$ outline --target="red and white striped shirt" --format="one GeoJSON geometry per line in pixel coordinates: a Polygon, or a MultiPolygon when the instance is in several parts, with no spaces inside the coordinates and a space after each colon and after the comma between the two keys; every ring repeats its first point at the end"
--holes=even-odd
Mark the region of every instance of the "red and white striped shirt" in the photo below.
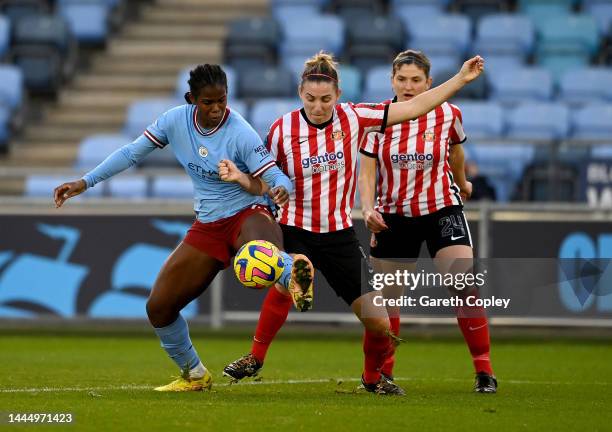
{"type": "Polygon", "coordinates": [[[316,233],[331,232],[352,227],[351,211],[354,203],[359,144],[367,133],[384,130],[386,126],[388,104],[361,104],[343,103],[335,106],[332,117],[328,122],[317,126],[309,122],[303,109],[290,112],[275,121],[271,127],[266,142],[272,157],[276,159],[281,169],[294,183],[295,187],[288,204],[279,210],[279,223],[296,227],[316,233]]]}
{"type": "Polygon", "coordinates": [[[384,133],[369,133],[360,151],[366,155],[377,159],[378,177],[376,210],[382,213],[396,213],[411,217],[417,217],[435,212],[447,206],[462,205],[459,188],[454,182],[449,161],[449,145],[463,143],[466,139],[462,124],[462,114],[457,106],[445,102],[430,112],[416,119],[389,127],[384,133]]]}

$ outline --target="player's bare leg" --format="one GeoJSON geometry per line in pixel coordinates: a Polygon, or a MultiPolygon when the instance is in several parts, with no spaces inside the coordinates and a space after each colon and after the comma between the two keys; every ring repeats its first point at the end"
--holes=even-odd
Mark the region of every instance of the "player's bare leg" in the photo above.
{"type": "Polygon", "coordinates": [[[181,371],[181,376],[171,383],[165,386],[157,387],[156,391],[197,391],[210,388],[212,384],[212,377],[200,360],[190,340],[187,323],[179,313],[185,306],[202,294],[222,267],[222,263],[186,243],[182,242],[173,252],[164,264],[157,278],[147,303],[147,313],[150,321],[161,340],[162,346],[181,371]]]}

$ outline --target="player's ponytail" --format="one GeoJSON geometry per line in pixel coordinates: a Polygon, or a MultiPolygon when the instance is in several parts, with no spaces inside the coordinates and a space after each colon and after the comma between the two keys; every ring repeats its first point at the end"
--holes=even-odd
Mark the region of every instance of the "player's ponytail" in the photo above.
{"type": "Polygon", "coordinates": [[[423,52],[414,50],[407,50],[398,54],[394,60],[392,66],[392,77],[400,69],[402,65],[406,65],[413,64],[420,69],[425,73],[426,78],[429,78],[431,66],[430,60],[423,52]]]}
{"type": "MultiPolygon", "coordinates": [[[[199,65],[190,71],[190,78],[188,82],[191,94],[196,98],[204,87],[209,86],[218,86],[225,87],[227,92],[227,78],[225,73],[219,65],[213,64],[205,64],[203,65],[199,65]]],[[[188,92],[185,96],[186,102],[191,103],[188,92]]]]}
{"type": "Polygon", "coordinates": [[[323,51],[319,52],[305,62],[304,68],[302,74],[301,87],[306,81],[319,82],[332,82],[337,89],[339,80],[338,76],[337,65],[332,55],[323,51]]]}

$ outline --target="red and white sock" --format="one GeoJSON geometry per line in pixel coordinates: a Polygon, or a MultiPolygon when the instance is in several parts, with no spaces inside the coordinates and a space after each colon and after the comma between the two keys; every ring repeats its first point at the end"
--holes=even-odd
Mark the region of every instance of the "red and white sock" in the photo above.
{"type": "Polygon", "coordinates": [[[287,316],[292,304],[291,296],[281,293],[274,286],[269,288],[261,309],[260,315],[253,340],[251,352],[260,363],[264,362],[267,351],[272,341],[286,320],[287,316]]]}

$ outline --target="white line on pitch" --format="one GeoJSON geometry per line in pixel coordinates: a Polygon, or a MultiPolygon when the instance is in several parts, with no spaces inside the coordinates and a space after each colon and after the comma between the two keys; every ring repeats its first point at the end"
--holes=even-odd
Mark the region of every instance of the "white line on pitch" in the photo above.
{"type": "MultiPolygon", "coordinates": [[[[118,386],[82,387],[65,387],[63,388],[53,387],[4,389],[0,388],[0,393],[26,393],[49,392],[72,392],[95,391],[132,390],[151,390],[155,386],[149,385],[122,385],[118,386]]],[[[305,384],[331,383],[352,382],[359,382],[360,378],[335,378],[331,379],[310,379],[251,381],[247,381],[237,384],[222,383],[213,385],[215,387],[226,387],[232,385],[282,385],[305,384]]],[[[503,380],[502,383],[515,384],[540,385],[575,385],[579,384],[584,385],[609,385],[612,383],[606,382],[597,382],[583,383],[552,381],[509,380],[503,380]]],[[[396,381],[430,381],[453,382],[466,382],[466,379],[450,378],[405,378],[397,377],[396,381]]]]}

